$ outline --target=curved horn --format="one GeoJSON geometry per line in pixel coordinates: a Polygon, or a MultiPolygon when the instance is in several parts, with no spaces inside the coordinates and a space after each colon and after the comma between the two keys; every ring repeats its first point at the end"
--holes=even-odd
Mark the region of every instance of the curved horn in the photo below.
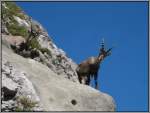
{"type": "Polygon", "coordinates": [[[101,44],[102,49],[104,49],[104,39],[103,37],[101,44]]]}
{"type": "Polygon", "coordinates": [[[111,51],[113,47],[109,49],[105,52],[107,53],[111,51]]]}

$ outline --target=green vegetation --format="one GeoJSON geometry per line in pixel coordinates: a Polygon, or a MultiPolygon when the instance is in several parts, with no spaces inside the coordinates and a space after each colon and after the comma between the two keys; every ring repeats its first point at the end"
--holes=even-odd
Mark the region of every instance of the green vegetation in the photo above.
{"type": "Polygon", "coordinates": [[[5,22],[6,22],[6,27],[7,27],[9,32],[13,35],[19,35],[25,37],[29,36],[28,35],[28,32],[26,28],[22,26],[19,26],[18,22],[15,20],[13,16],[17,16],[23,19],[25,19],[25,17],[23,13],[22,12],[21,8],[17,6],[14,2],[2,2],[3,6],[2,4],[2,21],[5,22]]]}
{"type": "Polygon", "coordinates": [[[61,55],[56,57],[58,58],[57,59],[60,64],[62,60],[62,59],[61,55]]]}
{"type": "Polygon", "coordinates": [[[41,48],[41,47],[38,41],[37,42],[37,38],[33,38],[29,41],[31,42],[28,42],[28,46],[33,49],[35,48],[40,50],[41,48]]]}
{"type": "Polygon", "coordinates": [[[50,57],[51,55],[51,51],[49,49],[45,48],[41,48],[40,50],[44,55],[45,51],[50,57]]]}
{"type": "Polygon", "coordinates": [[[28,36],[28,32],[26,28],[22,26],[20,26],[16,23],[10,24],[7,23],[6,25],[9,32],[13,35],[18,36],[16,35],[21,36],[22,36],[26,38],[28,36]]]}
{"type": "Polygon", "coordinates": [[[24,96],[20,97],[19,97],[17,101],[18,101],[18,105],[16,109],[14,110],[17,111],[33,111],[33,109],[38,103],[33,101],[28,98],[24,96]]]}
{"type": "Polygon", "coordinates": [[[58,59],[53,59],[52,62],[53,65],[58,65],[59,63],[58,59]]]}
{"type": "Polygon", "coordinates": [[[5,3],[5,4],[7,8],[6,8],[2,5],[2,15],[4,15],[8,17],[11,17],[13,15],[20,17],[21,19],[25,19],[25,16],[22,12],[21,8],[18,6],[13,2],[11,2],[7,1],[7,2],[2,2],[3,5],[5,3]]]}
{"type": "MultiPolygon", "coordinates": [[[[27,41],[28,39],[26,38],[28,38],[32,39],[30,41],[26,43],[27,47],[29,50],[32,49],[36,48],[36,49],[41,51],[42,53],[46,53],[45,52],[50,56],[51,56],[51,52],[50,50],[46,48],[42,48],[37,39],[37,37],[32,36],[30,37],[29,34],[29,33],[26,27],[22,26],[20,26],[18,22],[15,20],[13,16],[15,16],[19,17],[24,20],[26,20],[25,17],[25,16],[22,11],[20,7],[17,6],[15,2],[12,2],[8,1],[6,2],[2,2],[2,22],[4,22],[8,30],[8,32],[15,36],[21,36],[25,38],[27,41]]],[[[32,55],[38,55],[38,52],[33,52],[34,54],[32,55]]],[[[40,26],[36,26],[34,27],[38,27],[40,26]]]]}
{"type": "Polygon", "coordinates": [[[36,48],[36,49],[40,50],[44,55],[45,51],[50,57],[51,55],[51,51],[50,50],[46,48],[42,48],[38,41],[37,42],[37,38],[35,38],[31,39],[32,40],[28,43],[28,47],[32,49],[36,48]]]}
{"type": "Polygon", "coordinates": [[[16,107],[14,111],[17,112],[22,112],[23,111],[21,107],[16,107]]]}

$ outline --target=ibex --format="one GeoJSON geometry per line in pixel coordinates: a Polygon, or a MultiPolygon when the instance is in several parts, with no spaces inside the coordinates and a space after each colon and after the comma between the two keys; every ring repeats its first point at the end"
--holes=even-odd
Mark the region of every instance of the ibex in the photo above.
{"type": "Polygon", "coordinates": [[[93,77],[94,75],[95,84],[95,88],[98,89],[98,81],[97,83],[98,76],[98,72],[100,65],[100,64],[104,59],[106,57],[110,55],[111,53],[111,49],[113,48],[111,48],[106,51],[104,48],[104,40],[102,43],[102,49],[101,47],[99,55],[96,57],[91,57],[86,60],[82,62],[77,66],[76,71],[78,75],[79,82],[82,84],[84,81],[84,84],[89,85],[90,83],[90,77],[93,77]]]}

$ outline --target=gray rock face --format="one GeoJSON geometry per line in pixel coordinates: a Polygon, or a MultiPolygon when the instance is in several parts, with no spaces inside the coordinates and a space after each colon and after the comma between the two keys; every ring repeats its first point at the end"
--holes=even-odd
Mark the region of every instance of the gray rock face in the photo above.
{"type": "MultiPolygon", "coordinates": [[[[46,30],[42,27],[42,25],[35,20],[34,20],[30,17],[24,13],[24,17],[26,17],[25,19],[21,19],[21,18],[14,15],[11,15],[12,19],[10,19],[6,16],[5,18],[8,18],[2,20],[3,30],[3,34],[6,34],[1,37],[3,37],[3,41],[7,42],[7,44],[11,45],[15,46],[14,45],[18,46],[20,43],[25,42],[27,41],[25,39],[28,37],[16,36],[12,36],[9,32],[6,26],[6,22],[7,24],[16,24],[17,22],[17,26],[21,26],[27,30],[29,32],[31,32],[31,24],[34,31],[35,32],[39,34],[35,37],[39,44],[42,48],[47,48],[51,53],[51,55],[45,54],[47,53],[41,53],[40,51],[40,56],[35,58],[35,60],[40,62],[46,65],[58,75],[68,79],[75,82],[78,82],[77,75],[75,71],[76,66],[77,66],[71,59],[67,57],[65,52],[61,49],[56,46],[53,42],[51,38],[48,34],[46,30]],[[14,22],[15,19],[15,23],[14,22]],[[32,19],[29,19],[30,18],[32,19]]],[[[5,3],[3,3],[4,8],[6,8],[6,6],[8,11],[9,9],[9,7],[7,7],[5,3]]],[[[25,55],[23,54],[24,56],[28,57],[29,55],[25,53],[25,55]]],[[[28,50],[27,52],[29,52],[28,50]]]]}
{"type": "MultiPolygon", "coordinates": [[[[77,64],[71,60],[73,59],[67,57],[66,53],[61,49],[56,46],[47,32],[42,26],[41,24],[31,18],[27,15],[21,10],[19,18],[17,15],[13,15],[9,13],[9,15],[3,15],[2,24],[2,111],[20,111],[20,109],[24,111],[114,111],[116,107],[113,98],[107,94],[101,92],[90,87],[85,85],[79,84],[77,74],[75,70],[77,66],[77,64]],[[15,28],[19,27],[18,31],[22,26],[24,31],[31,32],[31,25],[33,26],[34,32],[38,34],[35,38],[35,42],[39,44],[40,47],[29,48],[32,46],[30,45],[28,50],[22,50],[19,55],[18,52],[14,53],[11,48],[11,45],[15,46],[19,48],[19,47],[22,42],[26,43],[28,36],[24,37],[19,33],[22,36],[13,36],[11,31],[7,28],[6,24],[10,24],[16,25],[15,28]],[[33,53],[36,57],[29,57],[33,53]],[[35,51],[37,54],[39,55],[35,55],[35,51]],[[43,50],[42,52],[41,47],[43,50]]],[[[2,8],[6,8],[6,11],[10,10],[8,6],[3,1],[2,8]]],[[[12,33],[17,35],[17,30],[15,33],[12,33]]],[[[13,6],[16,8],[18,6],[13,6]]]]}
{"type": "Polygon", "coordinates": [[[115,109],[115,104],[113,98],[107,94],[103,93],[88,86],[73,82],[66,79],[62,76],[58,76],[50,69],[46,66],[32,59],[27,59],[15,54],[7,48],[8,47],[3,46],[3,55],[2,53],[3,61],[3,78],[8,74],[4,74],[4,72],[10,73],[10,70],[15,74],[12,74],[8,79],[12,78],[11,79],[9,83],[13,85],[9,85],[11,86],[5,84],[5,78],[3,82],[2,81],[3,85],[2,86],[6,85],[9,88],[13,90],[19,87],[21,83],[24,84],[21,92],[26,95],[30,95],[30,96],[35,98],[35,99],[39,97],[40,103],[43,107],[43,111],[114,111],[115,109]],[[6,65],[6,59],[13,67],[14,68],[18,70],[16,72],[14,69],[8,69],[8,65],[6,69],[5,63],[6,65]],[[19,79],[20,76],[23,79],[19,79]],[[28,79],[25,78],[26,75],[28,79]],[[30,84],[32,83],[33,85],[30,84]]]}
{"type": "Polygon", "coordinates": [[[25,38],[24,38],[21,36],[16,36],[6,35],[2,35],[3,40],[2,38],[3,42],[7,42],[9,45],[18,46],[22,43],[25,43],[26,42],[25,38]]]}
{"type": "Polygon", "coordinates": [[[21,17],[14,16],[14,18],[18,23],[19,25],[25,27],[29,29],[30,27],[30,25],[26,22],[27,21],[20,18],[21,17]]]}
{"type": "MultiPolygon", "coordinates": [[[[25,97],[29,98],[29,99],[34,101],[39,102],[40,100],[32,84],[28,79],[26,76],[26,73],[23,71],[19,70],[12,65],[11,63],[4,58],[3,57],[2,64],[2,111],[15,111],[15,108],[18,106],[16,98],[19,97],[25,97]]],[[[34,107],[33,110],[37,111],[42,110],[40,103],[34,107]]]]}
{"type": "Polygon", "coordinates": [[[38,26],[40,33],[38,37],[37,38],[38,41],[41,46],[41,47],[46,48],[48,48],[51,52],[52,57],[46,56],[44,53],[43,56],[41,52],[40,57],[45,64],[58,75],[68,79],[75,82],[78,82],[77,75],[75,71],[75,69],[77,66],[71,59],[67,57],[65,52],[61,49],[56,46],[52,41],[52,40],[49,36],[45,29],[43,28],[41,24],[34,20],[32,20],[32,22],[34,26],[38,26]]]}

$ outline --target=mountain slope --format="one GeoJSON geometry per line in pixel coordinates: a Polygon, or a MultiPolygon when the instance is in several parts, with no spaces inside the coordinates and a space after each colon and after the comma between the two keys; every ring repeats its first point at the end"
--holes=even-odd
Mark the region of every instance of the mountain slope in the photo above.
{"type": "Polygon", "coordinates": [[[98,91],[94,89],[89,86],[78,84],[80,83],[75,83],[55,74],[55,73],[46,66],[38,62],[31,59],[27,59],[15,54],[7,48],[3,46],[3,51],[2,57],[8,60],[13,67],[18,69],[21,70],[26,73],[27,78],[31,81],[40,99],[40,104],[41,102],[44,111],[114,111],[115,107],[113,99],[108,95],[104,93],[98,91]],[[74,100],[76,105],[72,105],[72,100],[74,100]]]}
{"type": "Polygon", "coordinates": [[[15,52],[20,55],[27,58],[31,58],[46,65],[51,69],[58,75],[62,76],[75,82],[78,82],[76,72],[74,71],[77,65],[69,58],[67,56],[65,52],[61,49],[56,46],[53,42],[51,38],[46,31],[42,26],[42,25],[35,20],[34,20],[23,12],[20,7],[16,6],[17,5],[13,2],[2,2],[2,33],[9,36],[3,36],[4,40],[7,40],[14,49],[15,52]],[[11,38],[13,36],[18,36],[22,37],[22,39],[18,40],[18,37],[17,38],[15,37],[11,38]],[[24,45],[20,47],[20,46],[23,42],[24,45]],[[14,41],[11,39],[15,39],[16,38],[16,40],[14,41]],[[27,46],[28,47],[23,47],[23,46],[27,46]]]}
{"type": "Polygon", "coordinates": [[[113,98],[107,94],[101,92],[89,86],[85,85],[79,84],[77,75],[75,71],[77,64],[67,57],[66,53],[61,49],[56,46],[46,31],[41,24],[34,20],[23,12],[15,3],[11,2],[3,2],[2,5],[2,67],[2,111],[114,111],[116,107],[113,98]]]}

